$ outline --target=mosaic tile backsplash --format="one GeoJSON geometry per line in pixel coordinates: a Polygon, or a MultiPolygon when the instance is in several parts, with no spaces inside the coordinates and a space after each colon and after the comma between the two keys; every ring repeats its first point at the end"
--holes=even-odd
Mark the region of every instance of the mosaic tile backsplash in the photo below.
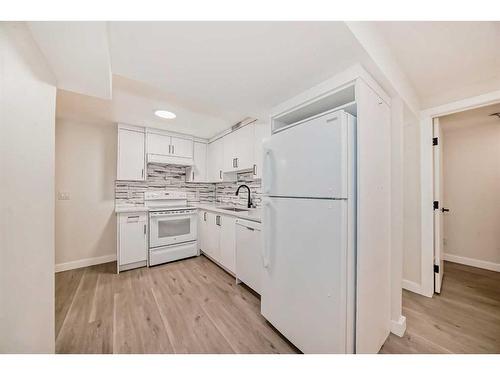
{"type": "Polygon", "coordinates": [[[188,199],[188,203],[210,203],[217,202],[234,204],[240,206],[246,206],[247,202],[247,193],[246,189],[240,191],[240,195],[236,198],[235,193],[238,186],[242,184],[246,184],[250,187],[252,194],[252,200],[258,208],[261,204],[261,179],[253,179],[252,171],[239,174],[237,182],[208,183],[194,183],[186,182],[186,167],[150,163],[147,167],[147,180],[143,182],[141,181],[115,181],[115,196],[116,204],[144,204],[144,192],[149,191],[166,190],[179,190],[187,192],[188,199]]]}

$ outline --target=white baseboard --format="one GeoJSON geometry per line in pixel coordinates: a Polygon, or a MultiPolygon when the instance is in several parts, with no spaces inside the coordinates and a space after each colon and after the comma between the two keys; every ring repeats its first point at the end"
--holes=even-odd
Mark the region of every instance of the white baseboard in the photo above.
{"type": "MultiPolygon", "coordinates": [[[[488,270],[493,271],[500,272],[500,263],[497,263],[486,261],[465,257],[459,256],[452,254],[443,254],[444,260],[465,265],[471,266],[488,270]]],[[[446,275],[446,268],[445,273],[446,275]]]]}
{"type": "Polygon", "coordinates": [[[64,263],[60,263],[55,265],[55,273],[59,272],[74,269],[95,265],[110,262],[116,260],[116,254],[111,254],[103,256],[90,258],[88,258],[64,263]]]}
{"type": "Polygon", "coordinates": [[[415,293],[423,295],[421,285],[415,282],[409,280],[403,279],[402,282],[402,288],[415,293]]]}
{"type": "Polygon", "coordinates": [[[391,323],[391,332],[396,335],[402,338],[406,330],[406,317],[401,315],[397,321],[392,320],[391,323]]]}

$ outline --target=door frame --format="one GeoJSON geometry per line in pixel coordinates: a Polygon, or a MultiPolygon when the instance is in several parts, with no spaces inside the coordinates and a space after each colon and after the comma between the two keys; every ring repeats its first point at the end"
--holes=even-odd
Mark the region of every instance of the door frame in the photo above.
{"type": "Polygon", "coordinates": [[[433,148],[432,142],[433,134],[433,119],[439,117],[472,109],[490,105],[500,103],[500,90],[480,95],[453,102],[443,105],[427,109],[420,112],[420,175],[421,179],[420,183],[421,191],[421,275],[420,294],[429,297],[434,296],[434,211],[433,207],[434,181],[433,148]]]}

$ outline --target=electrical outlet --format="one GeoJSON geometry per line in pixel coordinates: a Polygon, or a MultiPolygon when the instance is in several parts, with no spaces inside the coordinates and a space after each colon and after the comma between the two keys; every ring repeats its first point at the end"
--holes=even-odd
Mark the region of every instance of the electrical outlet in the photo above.
{"type": "Polygon", "coordinates": [[[70,200],[70,193],[68,192],[60,192],[62,191],[58,192],[57,196],[58,200],[70,200]]]}

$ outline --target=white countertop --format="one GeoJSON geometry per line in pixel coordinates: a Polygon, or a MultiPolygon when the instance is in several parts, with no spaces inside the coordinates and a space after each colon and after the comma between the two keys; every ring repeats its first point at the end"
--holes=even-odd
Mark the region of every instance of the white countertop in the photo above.
{"type": "MultiPolygon", "coordinates": [[[[226,207],[230,206],[229,204],[211,203],[190,203],[189,205],[197,208],[219,213],[239,218],[253,221],[257,222],[261,222],[261,209],[249,209],[248,211],[244,211],[236,212],[228,210],[223,209],[220,207],[226,207]]],[[[123,213],[148,212],[150,209],[142,204],[120,204],[115,206],[115,214],[123,213]]]]}
{"type": "Polygon", "coordinates": [[[192,205],[200,209],[203,209],[208,211],[217,212],[226,215],[257,222],[261,222],[261,209],[258,208],[254,209],[249,209],[248,211],[244,211],[236,212],[228,210],[223,209],[220,207],[227,207],[231,204],[211,203],[197,203],[192,205]]]}
{"type": "Polygon", "coordinates": [[[115,213],[123,213],[142,212],[148,212],[149,210],[150,209],[142,204],[118,204],[120,205],[115,205],[115,213]]]}

